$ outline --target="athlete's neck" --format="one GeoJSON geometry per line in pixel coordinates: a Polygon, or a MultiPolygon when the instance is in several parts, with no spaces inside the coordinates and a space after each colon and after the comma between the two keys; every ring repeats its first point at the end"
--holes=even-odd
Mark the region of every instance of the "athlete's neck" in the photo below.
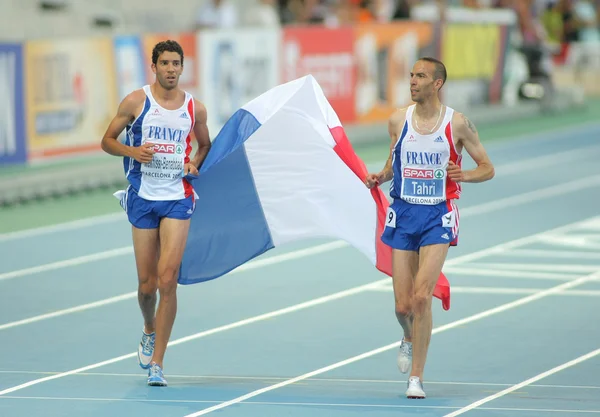
{"type": "Polygon", "coordinates": [[[151,87],[152,95],[157,99],[162,101],[169,102],[174,100],[178,98],[180,92],[179,88],[175,88],[168,90],[164,88],[156,81],[151,87]]]}
{"type": "Polygon", "coordinates": [[[422,103],[416,103],[415,110],[415,114],[422,120],[427,120],[437,118],[441,112],[442,104],[438,98],[436,96],[430,100],[426,101],[422,103]]]}

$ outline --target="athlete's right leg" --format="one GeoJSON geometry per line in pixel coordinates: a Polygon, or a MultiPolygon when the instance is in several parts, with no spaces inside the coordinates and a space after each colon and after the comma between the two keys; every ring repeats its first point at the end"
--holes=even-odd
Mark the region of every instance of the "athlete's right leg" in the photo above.
{"type": "Polygon", "coordinates": [[[148,369],[154,354],[155,330],[155,313],[157,300],[159,244],[158,219],[153,212],[153,203],[145,200],[140,197],[130,188],[127,195],[126,204],[126,209],[129,221],[132,225],[132,236],[138,279],[138,301],[144,322],[144,327],[141,340],[138,349],[138,355],[139,365],[144,369],[148,369]]]}
{"type": "Polygon", "coordinates": [[[174,218],[164,218],[161,222],[160,230],[161,250],[158,269],[159,278],[158,283],[158,287],[160,298],[157,313],[157,333],[156,348],[153,362],[162,368],[164,357],[176,316],[177,310],[177,282],[179,270],[186,245],[190,222],[189,218],[185,220],[174,218]]]}
{"type": "Polygon", "coordinates": [[[408,372],[411,366],[412,358],[413,316],[412,308],[413,282],[417,273],[419,257],[417,252],[408,250],[403,250],[393,249],[392,265],[393,271],[392,275],[395,304],[395,313],[398,321],[404,332],[404,336],[399,351],[397,361],[399,369],[403,373],[408,372]]]}
{"type": "Polygon", "coordinates": [[[155,314],[157,299],[158,273],[159,239],[158,229],[142,229],[132,226],[133,245],[138,276],[138,301],[144,321],[144,332],[151,335],[155,330],[155,314]]]}
{"type": "Polygon", "coordinates": [[[393,249],[392,266],[392,275],[395,303],[395,311],[396,317],[404,332],[404,336],[398,354],[397,362],[401,372],[406,373],[410,368],[412,357],[413,320],[412,308],[413,282],[416,276],[418,267],[418,247],[413,238],[416,232],[411,214],[412,206],[400,200],[395,200],[388,208],[386,219],[386,226],[382,235],[382,241],[393,249]]]}
{"type": "Polygon", "coordinates": [[[161,215],[159,236],[160,244],[160,253],[158,263],[158,290],[160,297],[156,314],[156,344],[148,376],[148,386],[168,386],[163,373],[163,361],[177,313],[177,290],[179,271],[186,246],[191,218],[195,208],[195,197],[190,197],[181,200],[161,202],[157,207],[157,211],[161,215]]]}

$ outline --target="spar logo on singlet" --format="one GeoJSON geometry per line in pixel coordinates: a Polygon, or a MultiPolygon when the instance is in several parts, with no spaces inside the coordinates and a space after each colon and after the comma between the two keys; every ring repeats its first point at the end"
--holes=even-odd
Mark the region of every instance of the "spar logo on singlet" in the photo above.
{"type": "Polygon", "coordinates": [[[444,181],[445,175],[443,169],[420,169],[407,167],[403,169],[403,180],[402,193],[405,200],[419,204],[423,203],[434,202],[444,198],[444,181]]]}
{"type": "Polygon", "coordinates": [[[144,175],[160,180],[171,180],[179,178],[184,166],[184,160],[182,156],[184,149],[183,145],[170,143],[160,143],[146,142],[153,145],[153,149],[155,152],[151,161],[143,164],[141,170],[144,175]]]}
{"type": "Polygon", "coordinates": [[[443,179],[444,175],[443,170],[439,169],[424,169],[404,168],[403,173],[403,178],[426,179],[443,179]]]}
{"type": "Polygon", "coordinates": [[[174,154],[181,155],[183,152],[183,146],[179,144],[159,144],[155,143],[153,148],[156,153],[161,154],[174,154]]]}

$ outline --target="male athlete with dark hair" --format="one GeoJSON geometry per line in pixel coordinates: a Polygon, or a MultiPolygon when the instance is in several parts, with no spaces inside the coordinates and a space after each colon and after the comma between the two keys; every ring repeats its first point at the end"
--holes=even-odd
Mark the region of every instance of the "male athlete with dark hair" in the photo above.
{"type": "Polygon", "coordinates": [[[382,172],[367,175],[365,182],[368,189],[391,180],[390,193],[393,201],[388,210],[382,241],[393,248],[393,282],[396,316],[404,332],[398,356],[398,365],[403,374],[411,369],[406,394],[407,398],[426,398],[423,386],[423,373],[432,330],[432,295],[450,246],[457,246],[459,213],[455,201],[460,197],[462,182],[476,183],[490,180],[494,175],[494,168],[479,138],[476,128],[468,118],[441,103],[438,94],[446,80],[447,73],[443,63],[433,58],[425,57],[416,62],[411,73],[410,84],[411,97],[415,104],[395,111],[389,119],[388,128],[391,140],[390,155],[382,172]],[[463,148],[478,165],[474,170],[462,171],[461,162],[463,148]]]}
{"type": "Polygon", "coordinates": [[[186,175],[196,175],[211,146],[207,124],[207,111],[203,104],[177,86],[183,70],[184,54],[182,47],[176,41],[168,40],[157,44],[152,51],[152,69],[156,76],[154,83],[132,92],[123,99],[101,142],[103,150],[111,155],[124,157],[124,170],[129,184],[128,189],[117,194],[132,226],[132,235],[138,278],[138,300],[144,321],[144,328],[138,351],[139,365],[148,370],[148,386],[167,386],[163,373],[163,359],[177,312],[177,278],[197,197],[186,175]],[[191,159],[192,137],[197,141],[198,147],[196,154],[191,159]],[[126,137],[124,145],[117,138],[125,128],[126,137]],[[156,310],[156,290],[161,296],[156,310]]]}

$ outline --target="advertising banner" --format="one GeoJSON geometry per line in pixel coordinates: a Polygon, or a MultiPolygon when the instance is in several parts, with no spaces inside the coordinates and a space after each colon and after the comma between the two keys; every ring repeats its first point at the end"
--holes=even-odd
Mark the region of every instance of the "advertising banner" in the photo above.
{"type": "Polygon", "coordinates": [[[311,74],[323,89],[325,95],[342,122],[353,122],[356,116],[355,105],[356,68],[354,60],[354,30],[350,28],[332,28],[312,27],[302,28],[291,27],[283,29],[282,61],[282,79],[283,83],[311,74]]]}
{"type": "Polygon", "coordinates": [[[118,105],[117,88],[114,74],[115,70],[112,39],[108,38],[46,41],[32,41],[25,44],[26,107],[28,131],[28,152],[31,159],[45,158],[59,155],[76,154],[100,150],[100,141],[110,121],[114,116],[118,105]]]}
{"type": "Polygon", "coordinates": [[[441,51],[441,60],[445,63],[448,73],[448,87],[444,97],[450,100],[447,104],[452,105],[453,98],[458,100],[457,91],[462,91],[461,103],[456,106],[469,106],[496,103],[500,101],[502,92],[505,61],[508,44],[508,30],[507,26],[491,23],[450,23],[443,28],[441,51]]]}
{"type": "Polygon", "coordinates": [[[150,61],[145,62],[145,57],[143,52],[141,39],[137,36],[118,36],[114,38],[114,49],[118,92],[120,100],[133,91],[142,88],[146,83],[146,71],[150,61]]]}
{"type": "Polygon", "coordinates": [[[20,45],[6,44],[0,44],[0,166],[16,163],[25,163],[27,158],[24,125],[23,84],[22,74],[23,72],[23,64],[22,49],[20,45]]]}
{"type": "Polygon", "coordinates": [[[436,56],[436,46],[434,42],[434,30],[433,25],[427,22],[404,22],[385,24],[368,24],[358,25],[355,29],[355,54],[357,66],[357,79],[355,101],[355,106],[358,123],[374,123],[387,121],[394,109],[412,104],[410,96],[410,73],[415,62],[421,55],[436,56]]]}
{"type": "Polygon", "coordinates": [[[204,31],[199,34],[198,53],[200,60],[200,98],[208,109],[208,122],[211,138],[214,138],[226,121],[243,105],[278,84],[280,80],[279,63],[279,42],[280,34],[279,30],[263,29],[247,29],[231,31],[204,31]]]}

